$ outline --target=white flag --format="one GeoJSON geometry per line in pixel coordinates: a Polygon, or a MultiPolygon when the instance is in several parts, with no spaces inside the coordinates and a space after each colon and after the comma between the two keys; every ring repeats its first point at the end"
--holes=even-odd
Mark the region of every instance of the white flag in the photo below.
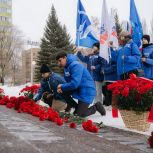
{"type": "Polygon", "coordinates": [[[106,3],[106,0],[103,0],[102,13],[101,23],[100,32],[100,56],[107,60],[109,63],[109,54],[108,45],[110,37],[110,26],[109,15],[106,3]]]}

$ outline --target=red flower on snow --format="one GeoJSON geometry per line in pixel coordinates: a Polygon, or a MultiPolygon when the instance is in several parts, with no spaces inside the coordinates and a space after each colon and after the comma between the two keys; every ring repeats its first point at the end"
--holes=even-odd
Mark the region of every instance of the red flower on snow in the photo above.
{"type": "MultiPolygon", "coordinates": [[[[60,126],[63,125],[64,121],[66,123],[68,122],[68,118],[63,118],[65,119],[60,118],[58,112],[57,112],[51,108],[49,108],[47,109],[37,104],[33,101],[28,99],[28,98],[23,96],[17,97],[11,97],[5,96],[4,98],[0,100],[0,104],[2,105],[6,105],[7,108],[12,108],[16,109],[18,113],[24,112],[27,113],[31,114],[31,115],[39,117],[39,120],[42,121],[47,120],[47,119],[52,121],[55,122],[56,122],[56,124],[60,126]]],[[[87,122],[82,123],[82,127],[87,131],[97,133],[99,129],[93,124],[92,120],[88,120],[87,122]]],[[[70,128],[76,128],[76,126],[77,126],[75,122],[71,122],[69,125],[70,128]]]]}
{"type": "Polygon", "coordinates": [[[82,126],[84,130],[95,133],[98,133],[99,130],[96,125],[95,126],[91,120],[87,120],[87,121],[82,123],[82,126]]]}
{"type": "Polygon", "coordinates": [[[34,85],[32,86],[28,86],[24,88],[20,91],[20,94],[22,94],[30,99],[32,99],[35,93],[37,93],[37,92],[40,87],[40,85],[34,85]]]}
{"type": "Polygon", "coordinates": [[[71,127],[69,128],[76,128],[76,126],[77,126],[75,122],[71,122],[69,126],[71,127]]]}
{"type": "Polygon", "coordinates": [[[59,126],[63,125],[63,120],[61,118],[57,118],[56,122],[58,126],[59,124],[59,126]]]}
{"type": "Polygon", "coordinates": [[[153,148],[153,132],[151,132],[151,136],[148,138],[148,142],[151,148],[153,148]]]}

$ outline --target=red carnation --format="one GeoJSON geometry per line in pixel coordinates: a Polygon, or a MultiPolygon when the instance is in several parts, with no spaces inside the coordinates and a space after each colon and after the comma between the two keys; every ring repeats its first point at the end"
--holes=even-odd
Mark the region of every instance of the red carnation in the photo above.
{"type": "Polygon", "coordinates": [[[153,137],[151,135],[148,140],[148,142],[151,148],[153,148],[153,137]]]}
{"type": "Polygon", "coordinates": [[[39,118],[40,121],[44,121],[46,118],[45,119],[45,114],[41,114],[39,118]]]}
{"type": "Polygon", "coordinates": [[[153,132],[151,132],[151,136],[153,137],[153,132]]]}
{"type": "Polygon", "coordinates": [[[87,131],[97,133],[99,130],[96,125],[95,126],[91,120],[86,121],[88,122],[83,122],[82,125],[83,129],[87,131]]]}
{"type": "Polygon", "coordinates": [[[91,126],[93,124],[92,120],[87,120],[86,124],[87,122],[87,126],[91,126]]]}
{"type": "Polygon", "coordinates": [[[7,103],[6,107],[11,109],[13,106],[13,104],[9,102],[10,103],[7,103]]]}
{"type": "Polygon", "coordinates": [[[56,120],[57,125],[61,126],[62,124],[63,126],[63,120],[61,118],[57,118],[57,122],[56,120]]]}
{"type": "Polygon", "coordinates": [[[129,95],[129,88],[127,87],[125,87],[122,92],[122,94],[125,98],[126,97],[129,95]]]}
{"type": "Polygon", "coordinates": [[[68,117],[65,117],[64,120],[65,123],[68,123],[68,117]]]}
{"type": "Polygon", "coordinates": [[[71,127],[69,128],[76,128],[76,123],[75,122],[71,122],[69,126],[71,127]]]}
{"type": "Polygon", "coordinates": [[[130,73],[130,79],[136,79],[138,77],[136,75],[132,73],[131,75],[130,73]]]}
{"type": "Polygon", "coordinates": [[[21,110],[19,108],[17,112],[20,113],[21,113],[21,110]]]}
{"type": "Polygon", "coordinates": [[[92,132],[97,133],[98,133],[99,129],[94,125],[92,127],[92,132]]]}

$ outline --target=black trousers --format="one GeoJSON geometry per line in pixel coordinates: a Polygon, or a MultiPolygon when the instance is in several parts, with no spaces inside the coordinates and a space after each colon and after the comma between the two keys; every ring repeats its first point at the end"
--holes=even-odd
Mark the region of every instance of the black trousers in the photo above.
{"type": "Polygon", "coordinates": [[[79,100],[77,104],[76,100],[75,102],[71,96],[73,92],[74,91],[67,91],[69,92],[65,92],[61,94],[64,99],[65,99],[66,103],[70,105],[71,107],[75,108],[74,114],[79,116],[82,117],[86,117],[95,113],[96,111],[96,107],[94,106],[89,107],[90,104],[80,101],[79,100]]]}
{"type": "Polygon", "coordinates": [[[70,107],[72,107],[76,109],[77,107],[77,103],[76,102],[71,96],[73,92],[71,91],[66,91],[68,92],[63,92],[61,95],[64,99],[69,106],[70,104],[70,107]]]}
{"type": "Polygon", "coordinates": [[[108,90],[107,87],[108,85],[112,83],[113,82],[105,82],[103,86],[102,87],[102,92],[104,96],[104,98],[103,105],[108,106],[110,106],[112,103],[112,91],[108,90]]]}
{"type": "Polygon", "coordinates": [[[75,114],[81,117],[85,117],[90,116],[90,115],[95,114],[96,110],[96,106],[94,105],[90,107],[89,106],[90,104],[80,101],[78,101],[78,104],[76,109],[74,113],[75,114]]]}

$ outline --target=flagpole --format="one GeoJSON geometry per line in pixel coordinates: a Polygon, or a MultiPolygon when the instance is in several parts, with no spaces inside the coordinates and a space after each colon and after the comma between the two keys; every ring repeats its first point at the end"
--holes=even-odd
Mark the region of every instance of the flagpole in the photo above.
{"type": "MultiPolygon", "coordinates": [[[[78,23],[78,19],[79,17],[79,21],[80,23],[80,18],[78,14],[79,9],[80,1],[78,0],[77,9],[77,21],[78,23]]],[[[79,42],[80,36],[79,38],[80,32],[78,28],[77,26],[77,35],[78,43],[77,41],[78,46],[76,47],[79,47],[80,43],[79,45],[80,40],[79,42]]]]}
{"type": "Polygon", "coordinates": [[[80,30],[79,33],[77,37],[78,37],[78,48],[80,46],[79,41],[80,43],[79,39],[80,41],[80,36],[79,38],[80,34],[80,30]]]}

